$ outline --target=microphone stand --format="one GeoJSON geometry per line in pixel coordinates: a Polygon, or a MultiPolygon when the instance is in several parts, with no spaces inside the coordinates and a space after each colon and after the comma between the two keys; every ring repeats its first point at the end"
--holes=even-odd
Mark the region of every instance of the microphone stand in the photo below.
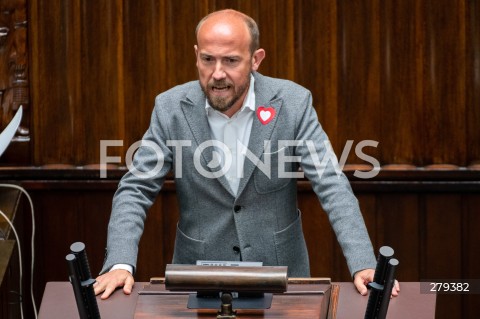
{"type": "Polygon", "coordinates": [[[80,242],[76,242],[70,246],[71,253],[66,256],[66,258],[69,270],[69,278],[73,288],[79,314],[81,319],[101,319],[93,287],[95,280],[91,278],[90,270],[84,244],[80,242]]]}
{"type": "Polygon", "coordinates": [[[393,288],[395,279],[395,270],[399,263],[397,259],[393,258],[394,250],[386,245],[380,248],[374,277],[374,281],[368,284],[368,288],[371,289],[364,319],[385,319],[389,304],[391,292],[393,288]]]}

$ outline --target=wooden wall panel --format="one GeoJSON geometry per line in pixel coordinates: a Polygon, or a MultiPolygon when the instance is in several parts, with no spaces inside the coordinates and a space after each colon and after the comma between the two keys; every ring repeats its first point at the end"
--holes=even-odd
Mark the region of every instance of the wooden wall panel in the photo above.
{"type": "MultiPolygon", "coordinates": [[[[39,166],[58,163],[74,166],[99,163],[100,140],[120,139],[125,146],[109,148],[108,155],[123,157],[128,147],[142,136],[148,126],[155,96],[173,86],[197,78],[193,52],[195,26],[201,17],[218,8],[236,8],[250,15],[259,23],[262,45],[268,54],[260,69],[263,74],[294,80],[311,90],[318,115],[339,157],[347,140],[377,140],[378,147],[364,150],[383,164],[412,164],[417,167],[447,163],[463,167],[480,161],[480,2],[476,0],[369,0],[365,1],[305,0],[208,0],[70,1],[28,1],[28,51],[30,70],[30,120],[32,152],[22,150],[21,161],[7,159],[7,163],[39,166]]],[[[432,276],[451,279],[475,277],[479,269],[478,232],[478,179],[475,171],[429,171],[414,169],[401,173],[406,178],[397,184],[375,179],[354,183],[368,229],[376,249],[385,243],[394,246],[400,260],[399,279],[412,281],[432,276]]],[[[38,281],[63,280],[66,269],[59,272],[49,266],[53,260],[62,260],[71,240],[87,241],[92,269],[100,270],[106,231],[115,181],[90,181],[86,173],[74,182],[59,183],[50,181],[30,183],[38,213],[38,281]]],[[[171,260],[178,212],[174,187],[170,182],[152,208],[140,248],[137,280],[147,280],[152,276],[161,275],[165,263],[171,260]]],[[[315,196],[306,185],[300,187],[299,205],[302,210],[313,275],[331,275],[334,280],[350,280],[343,255],[315,196]]],[[[477,296],[440,297],[437,312],[446,317],[455,310],[462,318],[472,314],[479,301],[477,296]]],[[[348,163],[365,163],[351,151],[348,163]]],[[[37,288],[37,297],[43,292],[43,287],[37,288]]]]}
{"type": "Polygon", "coordinates": [[[397,278],[402,281],[409,280],[406,278],[420,278],[420,258],[421,252],[419,244],[420,240],[420,233],[424,230],[420,228],[422,212],[419,206],[419,196],[415,194],[408,194],[383,194],[377,197],[377,205],[375,210],[376,216],[376,222],[374,230],[376,237],[372,239],[376,247],[386,245],[394,248],[396,257],[400,262],[397,272],[397,278]]]}
{"type": "MultiPolygon", "coordinates": [[[[334,148],[339,155],[347,140],[376,140],[381,144],[375,149],[369,149],[369,155],[375,156],[382,164],[412,164],[418,166],[447,163],[466,166],[480,159],[479,71],[480,49],[478,1],[459,0],[385,1],[374,0],[362,1],[260,1],[214,0],[194,1],[142,0],[138,2],[119,0],[104,2],[74,0],[65,2],[45,1],[29,1],[29,48],[31,60],[31,96],[33,152],[33,165],[57,163],[83,165],[99,162],[100,139],[122,139],[125,147],[111,149],[111,155],[123,155],[130,144],[141,137],[148,125],[155,96],[166,89],[197,77],[193,52],[195,26],[200,18],[212,10],[231,8],[242,10],[257,20],[262,34],[261,42],[268,54],[260,69],[263,74],[295,80],[311,90],[318,115],[333,143],[334,148]]],[[[366,162],[352,153],[348,163],[361,164],[366,162]]]]}
{"type": "Polygon", "coordinates": [[[423,48],[423,103],[422,107],[424,111],[423,122],[423,131],[425,135],[423,156],[426,163],[460,163],[464,165],[466,160],[465,129],[465,60],[466,56],[465,50],[466,46],[465,39],[465,1],[443,1],[425,0],[419,17],[424,25],[422,42],[423,48]]]}
{"type": "MultiPolygon", "coordinates": [[[[379,12],[380,8],[378,0],[371,0],[367,1],[357,1],[353,2],[343,1],[338,2],[338,37],[339,53],[338,57],[339,77],[338,136],[341,146],[348,140],[370,140],[381,141],[379,126],[381,122],[380,111],[380,36],[380,19],[379,12]]],[[[349,157],[349,162],[358,164],[358,160],[352,152],[349,157]]],[[[368,155],[379,157],[379,149],[375,149],[368,155]]]]}
{"type": "Polygon", "coordinates": [[[80,93],[79,89],[75,90],[75,83],[74,78],[79,77],[79,72],[75,66],[81,67],[77,60],[69,69],[68,54],[72,53],[71,59],[75,59],[76,55],[72,52],[68,52],[67,47],[74,48],[73,52],[79,52],[80,31],[78,23],[74,18],[76,8],[69,2],[62,2],[62,5],[55,6],[48,3],[28,2],[31,16],[31,29],[35,30],[35,36],[31,38],[32,66],[31,70],[32,88],[31,92],[32,98],[32,108],[34,144],[34,161],[38,163],[62,162],[71,163],[76,161],[74,154],[74,130],[72,126],[74,114],[70,111],[79,107],[78,98],[80,93]],[[50,137],[46,138],[47,128],[51,128],[50,137]]]}
{"type": "MultiPolygon", "coordinates": [[[[422,251],[421,279],[455,279],[461,274],[462,264],[462,226],[461,219],[462,209],[461,196],[457,195],[444,195],[431,195],[425,196],[424,200],[425,210],[424,214],[425,222],[421,235],[422,251]]],[[[437,296],[437,304],[448,307],[449,311],[445,312],[437,311],[437,318],[450,318],[452,313],[462,313],[461,300],[461,296],[457,295],[443,295],[441,294],[437,296]]]]}
{"type": "Polygon", "coordinates": [[[124,102],[121,116],[123,120],[123,126],[124,134],[119,134],[119,138],[123,139],[124,147],[117,150],[118,155],[124,155],[129,146],[141,139],[149,124],[155,96],[161,92],[169,88],[167,68],[171,64],[167,62],[167,52],[177,50],[167,50],[167,38],[165,33],[167,21],[165,13],[166,7],[166,1],[144,0],[140,1],[128,1],[124,3],[123,33],[124,67],[123,75],[124,83],[123,88],[124,102]],[[139,30],[143,31],[139,35],[139,30]]]}
{"type": "Polygon", "coordinates": [[[465,83],[467,100],[466,105],[467,129],[467,164],[480,163],[480,87],[480,1],[468,1],[466,11],[466,29],[467,60],[466,63],[466,79],[465,83]]]}
{"type": "Polygon", "coordinates": [[[328,134],[334,149],[339,155],[344,146],[339,144],[337,139],[338,121],[338,80],[337,59],[338,55],[337,38],[337,2],[328,0],[310,1],[296,1],[295,10],[295,50],[293,58],[296,67],[294,80],[310,90],[314,98],[313,103],[324,130],[328,134]]]}
{"type": "Polygon", "coordinates": [[[117,135],[122,136],[123,129],[125,101],[123,91],[124,80],[123,41],[123,0],[114,1],[103,1],[97,2],[81,1],[80,19],[82,23],[81,50],[82,54],[81,73],[81,117],[75,118],[83,128],[81,132],[75,136],[74,143],[85,144],[85,149],[76,149],[81,154],[86,158],[81,157],[77,159],[83,164],[92,163],[86,159],[99,159],[100,155],[99,139],[112,139],[117,135]],[[110,112],[114,111],[118,115],[112,118],[110,112]],[[91,130],[87,129],[89,127],[96,128],[91,130]]]}
{"type": "Polygon", "coordinates": [[[266,57],[260,67],[259,71],[274,77],[281,77],[293,80],[295,78],[296,60],[292,58],[295,50],[294,35],[295,27],[293,14],[295,1],[290,0],[285,1],[265,2],[259,2],[259,6],[257,16],[257,21],[261,34],[261,45],[266,51],[266,57]],[[275,33],[279,36],[270,36],[275,33]]]}
{"type": "MultiPolygon", "coordinates": [[[[107,228],[113,190],[89,190],[85,188],[85,184],[78,189],[74,183],[55,183],[56,187],[45,187],[45,183],[33,191],[27,187],[34,203],[36,231],[35,240],[35,267],[33,287],[38,311],[46,282],[53,281],[63,281],[68,280],[68,269],[65,258],[70,251],[70,245],[75,242],[80,241],[85,243],[92,275],[96,275],[100,271],[105,253],[107,228]]],[[[24,272],[24,292],[30,291],[30,271],[31,267],[30,242],[31,227],[30,208],[25,199],[24,212],[25,233],[23,231],[22,248],[24,252],[23,266],[24,272]]],[[[26,318],[34,318],[30,314],[32,310],[28,297],[25,305],[27,312],[26,318]]]]}
{"type": "Polygon", "coordinates": [[[166,29],[162,31],[166,39],[166,59],[165,64],[161,66],[167,73],[167,80],[168,88],[197,78],[197,71],[195,65],[194,44],[196,43],[194,31],[198,22],[203,15],[202,8],[205,3],[199,2],[177,1],[168,1],[166,4],[166,10],[162,13],[166,15],[167,22],[166,29]]]}
{"type": "MultiPolygon", "coordinates": [[[[480,217],[478,209],[480,202],[478,191],[470,192],[455,191],[455,187],[441,194],[435,192],[435,183],[424,183],[421,189],[416,193],[396,191],[391,181],[377,181],[383,184],[383,191],[379,193],[373,188],[360,188],[353,183],[376,254],[381,245],[389,245],[394,248],[400,263],[397,274],[400,281],[418,281],[422,279],[445,279],[449,280],[476,279],[480,265],[479,237],[478,226],[480,217]]],[[[71,179],[26,180],[21,183],[31,195],[35,206],[36,217],[35,262],[35,280],[34,285],[36,300],[40,302],[46,281],[67,281],[67,270],[65,259],[71,243],[81,241],[86,243],[91,270],[94,275],[100,271],[104,257],[108,222],[112,198],[119,179],[78,181],[71,179]]],[[[165,264],[171,262],[178,214],[178,208],[173,181],[169,180],[148,214],[145,231],[140,243],[137,272],[135,276],[137,281],[148,281],[151,277],[164,275],[165,264]]],[[[312,276],[329,276],[335,281],[351,281],[345,261],[327,218],[308,182],[299,182],[298,204],[302,212],[303,226],[310,255],[312,276]]],[[[468,318],[478,308],[479,294],[462,296],[438,295],[437,318],[468,318]]],[[[22,200],[22,240],[25,251],[24,269],[29,269],[30,258],[28,253],[30,230],[29,206],[22,200]]],[[[28,289],[28,277],[26,273],[25,289],[28,289]]],[[[418,183],[414,180],[407,189],[418,183]]]]}
{"type": "Polygon", "coordinates": [[[418,159],[422,158],[422,151],[423,137],[422,130],[423,116],[421,102],[418,98],[418,92],[421,92],[421,81],[417,81],[417,75],[419,66],[417,57],[418,53],[416,32],[418,32],[415,10],[415,0],[399,1],[382,1],[380,16],[380,39],[381,43],[380,52],[380,81],[381,99],[379,108],[381,133],[380,145],[381,159],[387,163],[410,164],[416,163],[418,159]]]}
{"type": "MultiPolygon", "coordinates": [[[[465,194],[463,198],[464,209],[463,213],[462,226],[463,233],[462,242],[462,278],[471,279],[479,279],[480,259],[475,257],[480,255],[480,248],[478,244],[480,241],[480,233],[478,230],[478,225],[480,225],[480,216],[479,212],[480,202],[480,197],[472,194],[465,194]]],[[[475,311],[478,307],[480,299],[479,295],[475,295],[465,295],[462,306],[464,310],[464,318],[473,318],[478,315],[475,311]]]]}
{"type": "Polygon", "coordinates": [[[462,210],[461,196],[455,195],[433,194],[424,197],[425,213],[425,224],[421,235],[421,239],[426,245],[425,250],[428,252],[422,256],[425,265],[425,269],[421,269],[423,276],[429,276],[432,278],[443,277],[450,274],[456,274],[460,273],[461,265],[461,255],[462,249],[461,242],[462,225],[459,217],[453,218],[456,215],[461,214],[462,210]]]}

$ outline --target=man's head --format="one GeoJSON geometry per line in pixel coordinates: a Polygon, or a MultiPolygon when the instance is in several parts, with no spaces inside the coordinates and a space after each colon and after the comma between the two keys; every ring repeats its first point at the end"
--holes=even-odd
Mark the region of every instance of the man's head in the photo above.
{"type": "Polygon", "coordinates": [[[196,63],[198,69],[200,83],[212,107],[230,116],[240,109],[247,93],[250,81],[250,73],[257,70],[265,55],[265,51],[258,48],[259,36],[258,28],[254,20],[242,13],[232,10],[222,10],[210,14],[201,20],[196,29],[197,45],[195,45],[196,63]]]}

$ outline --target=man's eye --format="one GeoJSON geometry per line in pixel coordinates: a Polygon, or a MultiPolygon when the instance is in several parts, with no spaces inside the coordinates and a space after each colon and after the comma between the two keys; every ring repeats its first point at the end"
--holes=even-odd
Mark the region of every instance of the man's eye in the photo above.
{"type": "Polygon", "coordinates": [[[202,56],[202,61],[206,62],[210,62],[214,60],[210,57],[204,56],[203,58],[202,56]]]}
{"type": "Polygon", "coordinates": [[[226,59],[226,62],[229,64],[235,64],[239,61],[238,60],[233,58],[230,58],[226,59]]]}

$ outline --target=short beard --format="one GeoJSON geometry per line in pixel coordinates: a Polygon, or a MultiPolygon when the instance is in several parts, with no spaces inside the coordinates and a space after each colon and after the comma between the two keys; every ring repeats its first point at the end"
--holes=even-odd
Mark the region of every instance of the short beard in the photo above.
{"type": "Polygon", "coordinates": [[[211,107],[216,110],[223,113],[230,109],[240,98],[248,88],[250,81],[249,77],[247,82],[243,85],[238,87],[235,95],[230,99],[222,97],[212,97],[210,93],[209,93],[212,86],[225,86],[227,85],[226,81],[218,81],[211,84],[207,84],[207,87],[201,86],[204,93],[211,107]]]}

